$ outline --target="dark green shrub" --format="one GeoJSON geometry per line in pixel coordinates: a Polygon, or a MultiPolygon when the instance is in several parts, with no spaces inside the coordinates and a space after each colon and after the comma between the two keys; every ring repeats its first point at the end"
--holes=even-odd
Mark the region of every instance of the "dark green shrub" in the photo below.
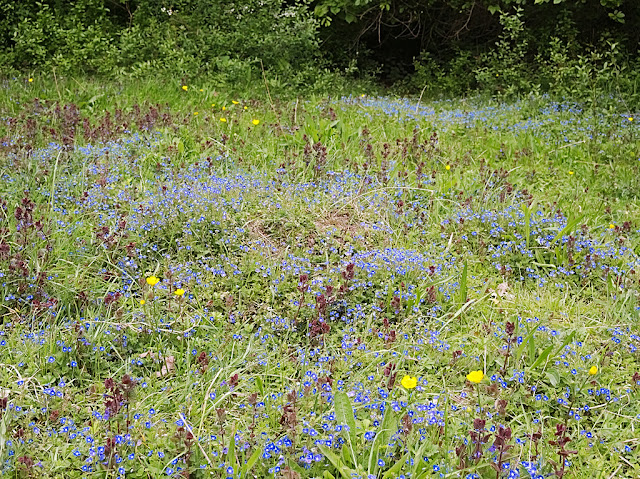
{"type": "Polygon", "coordinates": [[[0,43],[3,48],[0,60],[5,66],[16,69],[54,69],[63,73],[80,72],[105,75],[120,74],[142,76],[152,72],[169,71],[183,75],[213,73],[233,82],[263,68],[284,74],[316,63],[319,53],[316,41],[316,21],[304,2],[285,2],[281,0],[250,0],[241,2],[178,0],[171,3],[152,0],[109,2],[102,0],[91,0],[38,2],[31,0],[20,2],[1,0],[0,7],[6,18],[0,24],[0,43]]]}

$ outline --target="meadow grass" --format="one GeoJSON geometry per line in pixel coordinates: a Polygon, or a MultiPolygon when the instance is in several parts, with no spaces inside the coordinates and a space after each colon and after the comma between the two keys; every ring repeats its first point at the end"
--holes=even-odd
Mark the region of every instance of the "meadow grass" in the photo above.
{"type": "Polygon", "coordinates": [[[0,454],[2,474],[12,477],[230,477],[334,478],[515,477],[638,477],[640,355],[639,112],[614,99],[588,105],[537,96],[507,103],[473,98],[445,101],[376,97],[361,91],[347,97],[278,99],[265,92],[219,92],[211,85],[156,80],[123,84],[67,79],[5,79],[0,90],[0,454]]]}

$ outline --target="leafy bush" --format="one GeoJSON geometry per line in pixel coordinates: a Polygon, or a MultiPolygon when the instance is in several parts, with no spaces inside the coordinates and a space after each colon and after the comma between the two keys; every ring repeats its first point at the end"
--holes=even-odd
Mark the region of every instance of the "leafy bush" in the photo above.
{"type": "Polygon", "coordinates": [[[488,51],[482,58],[482,65],[476,71],[476,80],[480,86],[491,91],[507,94],[530,90],[532,86],[531,81],[531,76],[526,73],[529,66],[527,59],[529,51],[529,40],[523,19],[523,12],[522,8],[516,8],[513,14],[504,13],[500,15],[500,23],[503,30],[494,48],[488,51]]]}
{"type": "MultiPolygon", "coordinates": [[[[324,26],[320,33],[330,46],[332,59],[345,64],[355,58],[360,69],[371,63],[387,64],[411,41],[417,54],[405,59],[414,69],[413,75],[400,81],[401,88],[419,92],[453,95],[475,89],[506,95],[526,93],[537,90],[573,89],[583,84],[581,96],[591,95],[593,82],[575,83],[575,75],[582,75],[578,69],[591,69],[591,78],[611,89],[615,79],[616,88],[633,88],[634,81],[629,62],[636,56],[640,37],[640,15],[635,2],[624,0],[574,2],[563,0],[490,0],[483,2],[455,0],[404,1],[376,0],[321,0],[316,3],[315,11],[324,26]],[[353,49],[351,57],[333,53],[346,51],[344,43],[353,49]],[[615,63],[610,59],[611,45],[615,45],[615,63]]],[[[394,71],[402,71],[406,65],[396,65],[383,80],[391,83],[394,71]]]]}
{"type": "Polygon", "coordinates": [[[56,69],[63,73],[81,72],[104,75],[121,74],[140,76],[150,73],[169,70],[179,74],[216,73],[230,81],[247,77],[251,69],[259,71],[262,67],[284,74],[299,68],[315,64],[318,57],[316,38],[316,22],[304,2],[287,3],[280,0],[254,0],[241,2],[178,0],[170,4],[148,0],[108,4],[102,0],[81,0],[77,2],[22,2],[18,5],[4,1],[0,7],[7,17],[0,25],[0,43],[5,47],[0,62],[13,69],[56,69]]]}
{"type": "Polygon", "coordinates": [[[517,95],[539,90],[592,98],[594,90],[637,92],[638,78],[634,64],[640,39],[640,14],[633,0],[586,0],[582,2],[531,0],[488,0],[482,3],[465,0],[265,0],[230,1],[166,0],[79,0],[71,3],[58,0],[0,0],[0,63],[3,73],[53,69],[61,74],[83,74],[137,78],[166,73],[186,79],[205,74],[217,82],[247,87],[261,81],[264,68],[274,89],[335,83],[335,72],[326,78],[328,68],[350,79],[368,80],[374,76],[381,83],[415,94],[424,92],[431,96],[458,95],[477,89],[500,95],[517,95]]]}

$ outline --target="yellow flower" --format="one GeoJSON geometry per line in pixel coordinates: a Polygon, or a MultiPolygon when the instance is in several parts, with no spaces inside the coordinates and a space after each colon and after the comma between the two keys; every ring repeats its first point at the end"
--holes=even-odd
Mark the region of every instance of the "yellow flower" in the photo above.
{"type": "Polygon", "coordinates": [[[364,94],[361,95],[362,99],[363,98],[367,96],[364,94]]]}
{"type": "Polygon", "coordinates": [[[178,289],[173,293],[177,296],[179,296],[179,297],[184,295],[185,293],[185,292],[182,288],[178,289]]]}
{"type": "Polygon", "coordinates": [[[222,122],[227,122],[227,119],[223,117],[221,117],[220,120],[222,122]]]}
{"type": "Polygon", "coordinates": [[[445,168],[448,172],[451,168],[451,167],[450,165],[446,165],[445,168]]]}
{"type": "Polygon", "coordinates": [[[249,108],[246,106],[244,106],[244,110],[247,110],[249,108]]]}
{"type": "Polygon", "coordinates": [[[417,385],[417,378],[406,375],[402,378],[401,383],[402,386],[407,389],[412,389],[416,387],[417,385]]]}
{"type": "Polygon", "coordinates": [[[234,105],[239,104],[239,102],[234,100],[232,100],[232,102],[234,105]]]}
{"type": "Polygon", "coordinates": [[[201,89],[200,88],[200,92],[203,92],[205,90],[201,89]]]}
{"type": "Polygon", "coordinates": [[[258,125],[260,122],[261,121],[257,119],[253,119],[252,122],[253,125],[258,125]]]}
{"type": "Polygon", "coordinates": [[[615,229],[615,225],[614,224],[610,224],[609,227],[609,229],[615,229]]]}
{"type": "Polygon", "coordinates": [[[140,305],[143,305],[147,302],[143,299],[139,300],[140,305]]]}
{"type": "Polygon", "coordinates": [[[471,371],[466,377],[467,380],[471,382],[476,384],[481,382],[484,376],[484,375],[483,371],[479,370],[477,371],[471,371]]]}
{"type": "Polygon", "coordinates": [[[187,85],[183,85],[182,88],[185,92],[186,91],[188,90],[188,86],[187,85]]]}
{"type": "Polygon", "coordinates": [[[215,103],[214,103],[210,106],[215,107],[215,103]]]}
{"type": "Polygon", "coordinates": [[[598,370],[598,367],[594,365],[594,366],[591,367],[588,372],[590,375],[594,375],[597,374],[598,370]]]}
{"type": "Polygon", "coordinates": [[[198,112],[193,112],[195,113],[193,114],[197,116],[198,114],[198,112]]]}
{"type": "Polygon", "coordinates": [[[224,112],[226,110],[226,106],[223,106],[222,109],[224,112]]]}
{"type": "Polygon", "coordinates": [[[154,286],[160,281],[159,278],[158,278],[153,275],[151,276],[146,278],[146,281],[148,285],[154,286]]]}
{"type": "Polygon", "coordinates": [[[568,175],[573,175],[574,173],[575,172],[570,170],[568,173],[570,174],[568,175]]]}
{"type": "Polygon", "coordinates": [[[632,122],[634,119],[633,117],[628,117],[628,121],[632,122]]]}
{"type": "MultiPolygon", "coordinates": [[[[29,78],[28,81],[29,83],[30,81],[30,83],[34,81],[33,78],[29,78]]],[[[631,118],[630,120],[632,120],[631,118]]]]}

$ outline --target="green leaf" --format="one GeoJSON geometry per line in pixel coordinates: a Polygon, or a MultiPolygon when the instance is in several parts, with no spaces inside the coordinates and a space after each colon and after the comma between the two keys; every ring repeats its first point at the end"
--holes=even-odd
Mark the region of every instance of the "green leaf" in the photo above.
{"type": "Polygon", "coordinates": [[[356,430],[355,422],[352,405],[348,396],[344,391],[339,391],[335,393],[334,400],[336,419],[337,423],[347,425],[349,429],[348,436],[349,441],[353,444],[354,442],[356,430]]]}
{"type": "Polygon", "coordinates": [[[0,457],[4,456],[3,455],[6,442],[7,438],[7,424],[9,416],[9,414],[3,414],[2,418],[0,420],[0,457]]]}
{"type": "Polygon", "coordinates": [[[611,19],[620,23],[625,23],[625,15],[623,12],[616,10],[615,12],[611,13],[608,14],[611,19]]]}
{"type": "Polygon", "coordinates": [[[541,354],[538,358],[530,368],[530,369],[534,369],[547,359],[550,360],[557,356],[573,339],[575,336],[575,330],[566,337],[561,346],[557,348],[555,352],[551,354],[553,350],[553,345],[549,345],[541,354]]]}
{"type": "Polygon", "coordinates": [[[261,396],[262,398],[264,395],[264,387],[262,379],[258,376],[257,375],[255,381],[261,396]]]}
{"type": "MultiPolygon", "coordinates": [[[[528,346],[528,352],[529,360],[531,360],[535,353],[535,341],[534,337],[536,330],[534,327],[533,331],[530,331],[522,342],[518,347],[514,355],[515,358],[521,358],[525,347],[528,346]]],[[[528,330],[528,323],[527,328],[528,330]]]]}
{"type": "Polygon", "coordinates": [[[531,219],[531,216],[535,206],[536,201],[535,200],[529,205],[523,205],[522,208],[525,215],[524,221],[526,245],[528,249],[530,246],[531,219]]]}
{"type": "Polygon", "coordinates": [[[406,462],[408,458],[409,454],[407,453],[400,458],[390,469],[386,471],[382,478],[383,479],[387,479],[392,477],[396,477],[397,475],[402,469],[406,462]]]}
{"type": "Polygon", "coordinates": [[[575,331],[572,331],[564,340],[562,344],[556,351],[553,356],[554,357],[558,355],[570,342],[572,342],[575,336],[575,331]]]}
{"type": "Polygon", "coordinates": [[[327,15],[328,11],[328,6],[325,4],[319,4],[321,5],[317,5],[314,9],[314,14],[318,17],[323,17],[327,15]]]}
{"type": "Polygon", "coordinates": [[[557,371],[547,371],[546,374],[549,381],[552,386],[555,387],[559,384],[560,380],[560,377],[557,371]]]}
{"type": "Polygon", "coordinates": [[[242,475],[246,477],[261,456],[262,452],[260,448],[256,448],[255,450],[249,459],[243,467],[242,470],[242,475]]]}
{"type": "Polygon", "coordinates": [[[396,433],[399,419],[397,414],[387,403],[384,417],[377,436],[374,441],[374,448],[376,445],[381,446],[386,448],[389,442],[391,437],[396,433]]]}
{"type": "Polygon", "coordinates": [[[534,363],[530,366],[530,370],[534,369],[538,366],[543,362],[547,360],[553,349],[553,345],[551,345],[544,349],[543,351],[534,363]]]}
{"type": "Polygon", "coordinates": [[[429,458],[430,457],[438,452],[438,446],[428,441],[423,441],[420,447],[414,455],[413,460],[413,464],[412,473],[411,477],[417,476],[418,469],[421,464],[425,464],[424,457],[426,451],[429,458]]]}
{"type": "Polygon", "coordinates": [[[574,230],[577,225],[584,217],[584,214],[574,218],[571,216],[568,218],[567,223],[564,228],[560,231],[558,233],[551,242],[550,246],[554,245],[557,242],[564,236],[568,233],[574,230]]]}
{"type": "Polygon", "coordinates": [[[87,103],[90,105],[91,105],[94,103],[99,99],[104,96],[104,93],[93,96],[87,103]]]}
{"type": "Polygon", "coordinates": [[[235,451],[235,427],[232,431],[230,438],[227,455],[227,461],[231,464],[235,471],[239,471],[238,463],[235,451]]]}
{"type": "Polygon", "coordinates": [[[332,464],[336,468],[340,474],[344,479],[352,479],[352,470],[342,463],[341,459],[335,454],[327,447],[323,445],[318,445],[319,449],[322,453],[332,464]]]}
{"type": "Polygon", "coordinates": [[[468,269],[468,265],[466,261],[465,261],[463,270],[460,281],[459,300],[459,304],[465,304],[467,300],[467,283],[468,269]]]}

